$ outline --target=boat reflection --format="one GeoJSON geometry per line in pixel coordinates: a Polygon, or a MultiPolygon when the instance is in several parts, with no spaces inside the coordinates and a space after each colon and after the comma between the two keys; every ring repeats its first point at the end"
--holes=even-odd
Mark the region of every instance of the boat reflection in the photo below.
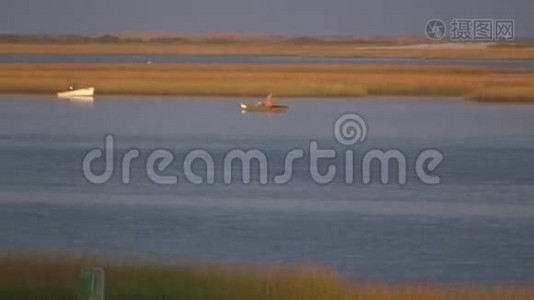
{"type": "Polygon", "coordinates": [[[86,107],[93,107],[94,105],[94,97],[90,96],[58,96],[58,99],[70,101],[68,102],[70,103],[86,107]]]}

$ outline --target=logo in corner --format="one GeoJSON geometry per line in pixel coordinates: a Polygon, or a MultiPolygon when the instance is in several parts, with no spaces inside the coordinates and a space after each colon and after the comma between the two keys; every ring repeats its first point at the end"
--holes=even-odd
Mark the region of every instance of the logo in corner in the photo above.
{"type": "Polygon", "coordinates": [[[438,19],[432,19],[427,22],[425,26],[425,34],[429,39],[434,40],[441,40],[445,37],[446,31],[446,26],[444,22],[442,20],[438,19]]]}

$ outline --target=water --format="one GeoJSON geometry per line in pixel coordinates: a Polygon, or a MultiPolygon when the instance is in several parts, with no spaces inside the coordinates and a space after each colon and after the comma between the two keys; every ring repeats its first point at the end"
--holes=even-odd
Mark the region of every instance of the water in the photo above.
{"type": "MultiPolygon", "coordinates": [[[[221,99],[98,97],[93,104],[70,102],[47,97],[0,96],[0,251],[5,252],[25,251],[43,253],[80,252],[97,255],[132,255],[167,261],[289,265],[310,264],[330,267],[351,279],[387,282],[500,283],[534,283],[534,106],[473,104],[457,99],[368,98],[359,100],[327,99],[282,101],[291,107],[288,113],[279,115],[239,114],[237,101],[221,99]],[[308,149],[310,140],[317,140],[321,148],[333,148],[342,156],[331,161],[340,169],[343,165],[342,155],[349,149],[354,150],[357,163],[369,149],[399,149],[407,157],[408,173],[407,185],[380,185],[377,176],[371,185],[362,184],[358,171],[353,184],[345,184],[341,172],[331,184],[320,185],[313,182],[307,162],[295,163],[292,181],[282,185],[273,184],[272,177],[282,172],[285,153],[294,148],[308,149]],[[252,184],[223,184],[221,171],[224,154],[235,148],[263,150],[269,159],[270,184],[258,185],[257,165],[252,165],[252,184]],[[116,165],[114,176],[105,185],[94,185],[85,180],[81,167],[83,156],[91,149],[103,147],[105,134],[114,134],[116,165]],[[214,159],[217,171],[215,184],[194,185],[188,182],[181,166],[185,156],[191,149],[207,149],[214,159]],[[333,122],[345,112],[356,112],[365,118],[369,130],[366,142],[350,147],[339,145],[332,134],[333,122]],[[149,152],[159,148],[169,149],[176,157],[166,173],[178,176],[177,185],[165,186],[154,184],[144,172],[149,152]],[[419,152],[429,148],[439,149],[446,157],[436,172],[442,179],[441,185],[423,185],[414,174],[414,162],[419,152]],[[121,184],[120,159],[127,149],[140,149],[141,157],[133,162],[131,184],[121,184]]],[[[204,174],[205,166],[193,164],[195,173],[204,174]]],[[[241,177],[238,172],[233,174],[236,181],[241,177]]]]}
{"type": "Polygon", "coordinates": [[[104,64],[145,64],[149,61],[156,64],[258,64],[262,65],[279,64],[334,64],[357,65],[429,65],[486,67],[509,68],[534,69],[534,60],[520,60],[516,61],[510,60],[472,60],[450,59],[430,59],[402,58],[337,58],[315,57],[279,56],[183,56],[179,55],[163,56],[123,55],[0,55],[0,64],[18,64],[22,63],[43,64],[73,63],[93,64],[97,63],[104,64]]]}

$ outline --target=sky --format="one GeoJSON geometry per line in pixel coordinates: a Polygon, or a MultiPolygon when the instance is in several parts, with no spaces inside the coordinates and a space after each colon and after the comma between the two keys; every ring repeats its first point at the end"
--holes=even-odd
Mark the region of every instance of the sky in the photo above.
{"type": "Polygon", "coordinates": [[[0,32],[46,34],[96,34],[130,32],[152,32],[188,34],[233,33],[248,34],[301,35],[416,36],[423,36],[425,23],[430,19],[439,18],[448,23],[454,18],[495,18],[516,20],[516,37],[534,37],[534,0],[2,0],[0,7],[0,32]]]}

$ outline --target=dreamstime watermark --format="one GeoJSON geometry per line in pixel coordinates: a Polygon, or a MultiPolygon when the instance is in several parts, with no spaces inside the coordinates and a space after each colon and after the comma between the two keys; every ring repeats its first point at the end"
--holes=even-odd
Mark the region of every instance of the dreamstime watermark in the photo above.
{"type": "Polygon", "coordinates": [[[449,24],[449,30],[447,30],[447,25],[443,20],[437,19],[432,19],[427,22],[425,26],[425,35],[432,40],[441,40],[445,38],[448,32],[451,41],[468,41],[472,42],[477,41],[514,41],[515,37],[515,20],[511,19],[473,19],[453,18],[449,24]]]}
{"type": "MultiPolygon", "coordinates": [[[[274,184],[288,184],[292,179],[296,165],[305,161],[309,176],[316,184],[329,184],[341,173],[346,184],[356,183],[355,175],[359,175],[361,184],[371,184],[374,178],[380,178],[380,183],[387,184],[392,182],[392,177],[396,177],[396,183],[403,185],[407,183],[408,169],[413,170],[418,180],[424,184],[435,185],[441,183],[441,177],[434,173],[444,159],[443,153],[435,149],[424,149],[418,152],[413,165],[409,165],[407,156],[400,149],[370,149],[359,155],[355,155],[354,147],[365,142],[368,134],[368,125],[359,114],[349,113],[341,116],[334,122],[333,131],[335,139],[341,148],[320,148],[318,141],[310,141],[307,147],[293,149],[286,151],[282,161],[284,170],[275,174],[270,173],[269,157],[266,152],[259,149],[229,149],[220,163],[216,163],[216,158],[206,149],[194,149],[185,154],[180,162],[181,173],[187,181],[193,184],[212,184],[219,182],[229,185],[235,181],[235,166],[240,166],[241,183],[247,184],[251,183],[252,164],[259,167],[253,170],[258,174],[257,180],[261,185],[274,184]],[[341,158],[343,162],[340,168],[330,160],[341,158]],[[198,162],[202,163],[202,172],[192,166],[198,162]],[[216,174],[222,174],[220,179],[216,174]]],[[[116,163],[115,136],[106,135],[103,149],[92,149],[84,156],[82,164],[83,174],[87,181],[94,184],[104,184],[113,177],[116,165],[120,165],[121,180],[124,185],[131,182],[132,162],[141,159],[139,149],[131,149],[124,153],[116,163]],[[103,169],[96,173],[91,166],[103,160],[103,169]]],[[[144,161],[144,172],[153,183],[161,185],[176,185],[179,181],[178,175],[170,174],[171,165],[178,159],[169,149],[153,149],[144,161]]]]}

